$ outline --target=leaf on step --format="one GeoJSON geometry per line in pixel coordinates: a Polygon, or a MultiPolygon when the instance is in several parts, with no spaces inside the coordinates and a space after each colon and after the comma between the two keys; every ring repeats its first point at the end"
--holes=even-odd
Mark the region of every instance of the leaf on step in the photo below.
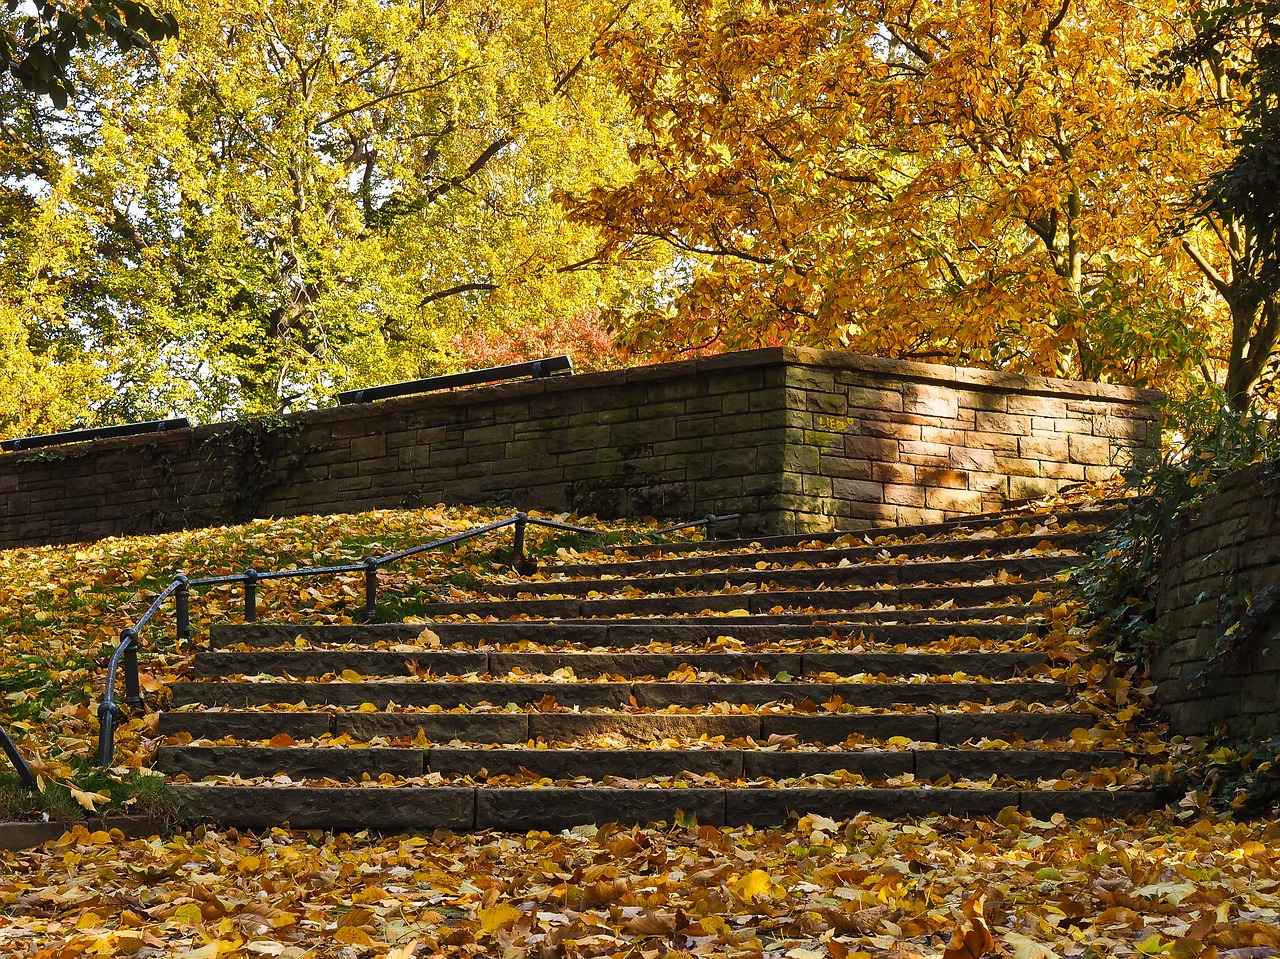
{"type": "Polygon", "coordinates": [[[752,902],[760,898],[768,897],[772,882],[770,875],[759,868],[742,876],[730,884],[730,888],[735,895],[747,902],[752,902]]]}
{"type": "Polygon", "coordinates": [[[1014,959],[1059,959],[1058,954],[1048,947],[1025,936],[1012,932],[1004,934],[1003,938],[1006,944],[1012,947],[1014,959]]]}
{"type": "Polygon", "coordinates": [[[623,927],[626,931],[642,935],[657,935],[670,936],[676,931],[678,918],[674,912],[651,911],[634,916],[623,923],[623,927]]]}
{"type": "Polygon", "coordinates": [[[482,908],[477,912],[480,923],[479,934],[484,935],[491,935],[501,929],[508,928],[518,921],[523,915],[520,910],[507,903],[499,903],[487,908],[482,908]]]}
{"type": "Polygon", "coordinates": [[[422,629],[417,638],[419,644],[428,647],[437,647],[441,646],[441,639],[439,635],[429,627],[422,629]]]}
{"type": "Polygon", "coordinates": [[[962,902],[963,919],[959,921],[952,935],[951,941],[943,953],[943,959],[978,959],[994,949],[995,941],[984,917],[985,893],[977,893],[962,902]]]}
{"type": "Polygon", "coordinates": [[[268,745],[272,747],[288,747],[296,744],[296,740],[289,733],[280,733],[268,739],[268,745]]]}
{"type": "Polygon", "coordinates": [[[541,712],[552,712],[556,710],[557,706],[557,701],[555,696],[548,693],[534,703],[534,708],[541,712]]]}
{"type": "Polygon", "coordinates": [[[359,926],[340,926],[333,934],[334,939],[341,943],[369,948],[374,947],[376,943],[367,931],[359,926]]]}

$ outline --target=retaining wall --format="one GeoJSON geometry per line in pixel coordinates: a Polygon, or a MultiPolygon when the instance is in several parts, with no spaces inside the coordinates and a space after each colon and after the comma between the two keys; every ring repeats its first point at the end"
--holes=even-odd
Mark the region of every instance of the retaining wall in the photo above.
{"type": "Polygon", "coordinates": [[[495,503],[597,515],[693,518],[708,513],[743,512],[745,528],[757,532],[794,532],[933,521],[979,512],[1105,475],[1159,446],[1156,392],[789,348],[773,348],[613,372],[528,381],[299,413],[273,420],[249,421],[0,455],[0,494],[5,505],[0,547],[233,522],[260,516],[342,512],[439,503],[495,503]]]}
{"type": "Polygon", "coordinates": [[[1173,731],[1185,735],[1271,736],[1280,734],[1280,576],[1280,463],[1274,461],[1255,465],[1228,478],[1198,511],[1185,516],[1167,545],[1162,562],[1157,612],[1162,630],[1161,649],[1153,665],[1159,699],[1169,712],[1173,731]],[[1234,627],[1239,648],[1214,669],[1198,677],[1219,638],[1234,627]]]}

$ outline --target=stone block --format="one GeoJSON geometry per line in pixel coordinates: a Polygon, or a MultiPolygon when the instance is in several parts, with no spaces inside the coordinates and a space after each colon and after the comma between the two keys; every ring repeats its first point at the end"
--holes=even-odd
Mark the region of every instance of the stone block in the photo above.
{"type": "Polygon", "coordinates": [[[1041,475],[1041,465],[1039,461],[1023,459],[1012,457],[996,456],[996,467],[998,471],[1010,476],[1037,477],[1041,475]]]}
{"type": "Polygon", "coordinates": [[[901,391],[887,388],[882,389],[852,386],[843,388],[847,402],[847,407],[851,410],[856,408],[886,412],[903,412],[903,396],[901,391]]]}
{"type": "Polygon", "coordinates": [[[903,386],[903,408],[905,412],[948,419],[953,419],[958,415],[959,409],[958,397],[955,391],[949,387],[927,384],[907,382],[903,386]]]}
{"type": "MultiPolygon", "coordinates": [[[[995,499],[996,509],[1001,505],[1000,500],[1008,492],[1008,477],[1000,473],[975,472],[969,472],[967,488],[985,493],[997,493],[1001,495],[995,499]]],[[[984,504],[988,499],[984,497],[984,504]]]]}
{"type": "Polygon", "coordinates": [[[913,466],[897,463],[874,462],[869,464],[870,477],[876,481],[888,484],[913,485],[917,483],[917,468],[913,466]]]}
{"type": "Polygon", "coordinates": [[[1068,415],[1068,404],[1066,400],[1061,398],[1026,394],[1010,394],[1008,398],[1007,407],[1009,413],[1014,414],[1030,415],[1040,417],[1064,417],[1068,415]]]}
{"type": "Polygon", "coordinates": [[[846,436],[845,441],[845,452],[848,457],[855,459],[865,459],[877,462],[892,462],[897,461],[900,447],[898,442],[894,440],[868,436],[846,436]]]}
{"type": "Polygon", "coordinates": [[[873,471],[882,464],[874,463],[869,460],[857,460],[844,457],[824,454],[820,462],[820,470],[822,475],[860,480],[871,480],[882,481],[879,477],[873,475],[873,471]]]}
{"type": "Polygon", "coordinates": [[[839,498],[856,501],[877,503],[883,501],[884,493],[884,487],[882,483],[836,478],[833,482],[833,495],[839,498]]]}
{"type": "Polygon", "coordinates": [[[923,487],[912,485],[900,485],[886,483],[883,487],[883,497],[885,502],[891,504],[914,507],[925,507],[925,491],[923,487]]]}
{"type": "Polygon", "coordinates": [[[980,432],[993,433],[1001,433],[1020,437],[1029,435],[1031,431],[1031,420],[1030,416],[978,411],[975,415],[975,430],[980,432]]]}
{"type": "Polygon", "coordinates": [[[920,441],[922,426],[896,422],[892,420],[879,420],[867,418],[860,420],[858,425],[859,431],[863,436],[903,440],[920,441]]]}
{"type": "Polygon", "coordinates": [[[1009,481],[1009,496],[1010,500],[1035,499],[1056,492],[1062,481],[1041,477],[1023,476],[1012,476],[1009,481]]]}
{"type": "Polygon", "coordinates": [[[964,471],[926,467],[921,467],[916,470],[918,484],[928,487],[940,487],[954,489],[968,489],[968,475],[964,471]]]}
{"type": "MultiPolygon", "coordinates": [[[[992,472],[996,472],[996,458],[993,451],[986,449],[970,449],[960,444],[952,448],[949,455],[952,466],[958,470],[992,472]]],[[[966,439],[973,434],[965,434],[966,439]]]]}
{"type": "Polygon", "coordinates": [[[963,446],[971,450],[988,450],[1013,454],[1017,452],[1017,443],[1018,437],[1010,434],[973,431],[966,431],[963,446]]]}
{"type": "Polygon", "coordinates": [[[1112,456],[1112,450],[1111,443],[1105,438],[1072,434],[1068,436],[1069,458],[1070,462],[1085,465],[1105,466],[1110,464],[1112,456]]]}
{"type": "Polygon", "coordinates": [[[924,442],[954,447],[963,445],[966,434],[965,430],[947,427],[923,426],[921,430],[920,440],[924,442]]]}
{"type": "Polygon", "coordinates": [[[1044,461],[1041,468],[1042,473],[1045,477],[1076,482],[1085,480],[1085,467],[1079,464],[1050,461],[1044,461]]]}
{"type": "Polygon", "coordinates": [[[993,412],[1008,412],[1008,395],[1002,392],[996,392],[965,390],[956,390],[960,410],[967,410],[993,412]]]}
{"type": "Polygon", "coordinates": [[[928,508],[947,512],[960,513],[977,513],[982,511],[982,499],[981,494],[975,491],[941,488],[927,488],[925,492],[925,504],[928,508]]]}
{"type": "MultiPolygon", "coordinates": [[[[907,441],[903,441],[898,444],[899,459],[910,462],[906,456],[937,457],[943,461],[940,465],[949,465],[951,447],[945,444],[907,441]]],[[[935,465],[933,464],[916,464],[920,465],[935,465]]]]}
{"type": "Polygon", "coordinates": [[[1019,456],[1024,459],[1031,459],[1064,462],[1068,459],[1068,444],[1066,440],[1061,439],[1031,436],[1024,436],[1019,438],[1019,456]]]}

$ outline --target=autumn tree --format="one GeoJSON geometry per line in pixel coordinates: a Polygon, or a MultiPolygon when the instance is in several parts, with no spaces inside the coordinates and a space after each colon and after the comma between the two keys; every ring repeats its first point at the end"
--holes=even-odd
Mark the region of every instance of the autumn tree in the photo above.
{"type": "Polygon", "coordinates": [[[1280,4],[1272,0],[1241,0],[1235,3],[1198,6],[1187,13],[1193,30],[1186,40],[1167,51],[1156,76],[1167,89],[1190,87],[1203,91],[1189,108],[1228,115],[1233,121],[1215,132],[1215,141],[1230,153],[1222,164],[1193,183],[1182,204],[1184,215],[1173,224],[1188,255],[1228,307],[1231,329],[1226,349],[1224,389],[1233,407],[1244,410],[1262,379],[1274,370],[1276,345],[1280,335],[1280,93],[1280,4]]]}
{"type": "Polygon", "coordinates": [[[620,298],[631,266],[601,262],[590,227],[565,225],[551,194],[620,181],[627,167],[617,93],[594,73],[595,40],[606,30],[627,26],[641,6],[602,0],[575,2],[300,2],[203,0],[169,8],[181,32],[148,56],[102,55],[77,63],[77,112],[67,114],[12,84],[2,90],[0,172],[14,211],[0,240],[0,289],[26,305],[26,327],[65,353],[91,359],[110,392],[87,414],[116,420],[180,410],[202,419],[315,404],[344,387],[439,372],[455,360],[450,344],[460,331],[550,321],[620,298]]]}
{"type": "Polygon", "coordinates": [[[693,344],[728,348],[780,342],[847,348],[884,355],[952,360],[1037,372],[1145,382],[1166,380],[1199,358],[1208,333],[1203,291],[1159,228],[1167,213],[1168,184],[1202,165],[1194,121],[1167,122],[1167,95],[1138,81],[1176,22],[1176,4],[1083,0],[918,3],[882,0],[854,3],[686,0],[669,20],[609,32],[604,61],[644,132],[632,148],[639,172],[624,186],[566,199],[579,220],[600,226],[621,251],[647,240],[678,252],[678,292],[664,308],[634,317],[633,340],[667,356],[693,344]]]}
{"type": "Polygon", "coordinates": [[[97,47],[101,38],[111,42],[122,51],[146,47],[152,42],[174,37],[177,23],[171,15],[158,14],[148,6],[135,0],[93,0],[75,5],[58,0],[33,0],[28,9],[18,0],[4,0],[8,15],[0,25],[0,73],[8,73],[28,90],[48,96],[59,106],[65,106],[75,91],[70,69],[75,52],[97,47]]]}

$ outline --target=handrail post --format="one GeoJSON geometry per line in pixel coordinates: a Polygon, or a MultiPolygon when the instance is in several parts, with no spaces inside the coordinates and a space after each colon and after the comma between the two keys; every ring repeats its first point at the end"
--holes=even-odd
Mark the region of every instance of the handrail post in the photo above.
{"type": "Polygon", "coordinates": [[[365,621],[374,622],[377,617],[377,599],[379,563],[374,556],[366,556],[363,561],[365,584],[365,621]]]}
{"type": "Polygon", "coordinates": [[[528,522],[528,515],[525,511],[515,513],[514,536],[512,555],[512,565],[515,570],[523,572],[526,566],[525,553],[525,535],[528,522]]]}
{"type": "Polygon", "coordinates": [[[175,592],[176,612],[176,637],[178,641],[185,641],[190,639],[190,588],[188,576],[179,573],[175,578],[178,586],[175,592]]]}
{"type": "Polygon", "coordinates": [[[120,710],[115,704],[104,699],[98,710],[98,715],[100,726],[100,737],[98,755],[98,766],[102,768],[110,767],[114,751],[114,726],[117,719],[122,717],[120,710]]]}
{"type": "Polygon", "coordinates": [[[35,776],[6,730],[0,726],[0,746],[14,767],[25,787],[31,792],[39,792],[39,782],[35,776]]]}
{"type": "Polygon", "coordinates": [[[256,586],[258,579],[258,573],[254,568],[250,567],[244,571],[245,580],[244,615],[245,622],[252,623],[256,621],[256,586]]]}
{"type": "Polygon", "coordinates": [[[713,513],[708,513],[704,518],[706,533],[706,539],[711,540],[715,539],[715,525],[719,518],[713,513]]]}
{"type": "Polygon", "coordinates": [[[135,709],[144,705],[144,700],[141,693],[139,672],[138,655],[139,643],[135,631],[130,627],[121,632],[121,641],[126,644],[122,661],[125,681],[125,703],[135,709]]]}

